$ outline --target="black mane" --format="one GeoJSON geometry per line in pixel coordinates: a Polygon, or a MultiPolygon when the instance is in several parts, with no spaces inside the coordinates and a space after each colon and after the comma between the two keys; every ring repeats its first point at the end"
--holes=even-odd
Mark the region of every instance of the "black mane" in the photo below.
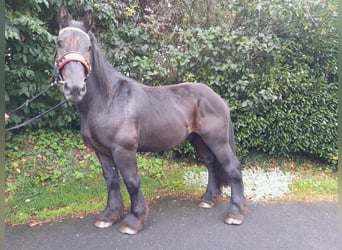
{"type": "Polygon", "coordinates": [[[89,34],[91,40],[92,46],[91,62],[92,70],[92,74],[94,74],[95,81],[98,86],[103,93],[108,97],[109,96],[113,93],[114,83],[115,83],[115,79],[118,79],[119,73],[109,62],[106,58],[106,57],[103,51],[98,47],[96,39],[93,33],[89,31],[88,35],[89,34]]]}

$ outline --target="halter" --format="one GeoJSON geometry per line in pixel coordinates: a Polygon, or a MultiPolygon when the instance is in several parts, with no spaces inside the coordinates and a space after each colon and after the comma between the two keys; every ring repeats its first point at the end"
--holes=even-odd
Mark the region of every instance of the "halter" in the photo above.
{"type": "Polygon", "coordinates": [[[61,71],[66,64],[72,61],[80,62],[84,67],[86,72],[86,78],[88,77],[91,71],[91,66],[90,64],[80,53],[72,51],[73,52],[68,52],[63,55],[57,60],[56,61],[55,66],[56,64],[56,70],[59,77],[61,76],[61,71]]]}
{"type": "MultiPolygon", "coordinates": [[[[62,80],[62,76],[61,71],[66,64],[72,61],[79,62],[84,66],[86,73],[86,78],[88,78],[88,77],[91,72],[91,66],[88,60],[82,55],[78,52],[74,51],[71,51],[66,53],[59,58],[55,61],[56,72],[59,78],[62,80]]],[[[69,30],[77,31],[83,33],[90,41],[90,38],[88,34],[82,30],[78,28],[74,27],[67,27],[65,28],[64,28],[59,31],[59,35],[61,35],[64,31],[69,30]]]]}

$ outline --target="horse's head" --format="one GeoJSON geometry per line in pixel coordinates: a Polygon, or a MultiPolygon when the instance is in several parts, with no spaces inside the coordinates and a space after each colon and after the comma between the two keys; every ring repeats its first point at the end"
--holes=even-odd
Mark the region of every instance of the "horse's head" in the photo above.
{"type": "Polygon", "coordinates": [[[91,71],[91,66],[90,62],[92,45],[91,40],[88,34],[93,22],[93,18],[91,14],[86,15],[83,22],[77,22],[70,20],[68,10],[62,5],[58,13],[59,32],[56,43],[56,70],[62,83],[62,90],[67,100],[73,103],[77,103],[81,101],[87,90],[86,85],[86,80],[91,71]]]}

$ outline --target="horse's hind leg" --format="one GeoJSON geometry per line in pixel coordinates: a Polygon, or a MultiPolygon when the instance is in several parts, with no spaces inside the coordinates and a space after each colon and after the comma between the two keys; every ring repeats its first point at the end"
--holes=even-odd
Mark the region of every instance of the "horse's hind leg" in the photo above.
{"type": "Polygon", "coordinates": [[[96,151],[96,154],[100,162],[102,167],[103,173],[107,186],[108,195],[107,204],[106,208],[100,213],[99,217],[95,223],[95,226],[99,228],[106,228],[111,226],[121,219],[124,213],[123,206],[122,197],[120,191],[120,182],[119,178],[118,171],[114,166],[114,162],[111,157],[107,157],[107,156],[96,151]]]}
{"type": "Polygon", "coordinates": [[[203,139],[208,146],[215,155],[223,170],[229,178],[229,181],[231,185],[231,197],[230,204],[228,209],[228,213],[224,221],[228,224],[242,224],[244,220],[244,214],[247,209],[246,200],[244,196],[244,188],[242,178],[241,166],[231,146],[228,141],[224,141],[216,135],[212,134],[210,138],[207,137],[203,139]]]}
{"type": "Polygon", "coordinates": [[[195,134],[191,134],[188,138],[189,141],[195,149],[200,158],[202,159],[208,171],[208,180],[207,187],[205,192],[201,198],[201,202],[199,203],[199,207],[206,208],[212,208],[215,204],[217,198],[221,193],[220,187],[217,181],[215,173],[219,170],[218,162],[215,156],[205,143],[203,141],[199,135],[195,134]]]}

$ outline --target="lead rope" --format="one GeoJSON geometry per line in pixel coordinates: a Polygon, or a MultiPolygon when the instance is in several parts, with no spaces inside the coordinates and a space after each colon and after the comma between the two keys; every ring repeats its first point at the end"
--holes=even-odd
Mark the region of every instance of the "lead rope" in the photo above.
{"type": "Polygon", "coordinates": [[[58,108],[67,102],[67,100],[63,100],[58,104],[54,106],[48,110],[24,122],[20,124],[9,128],[4,130],[8,131],[20,128],[25,126],[40,118],[44,116],[48,113],[58,108]]]}
{"type": "MultiPolygon", "coordinates": [[[[18,125],[5,129],[5,131],[8,131],[20,128],[26,126],[36,120],[44,116],[48,113],[58,108],[67,102],[67,100],[63,100],[58,104],[54,106],[48,110],[18,125]]],[[[59,80],[57,76],[54,81],[48,85],[49,86],[42,91],[34,96],[31,99],[27,99],[23,104],[7,113],[9,115],[27,106],[28,106],[29,103],[36,99],[40,96],[45,93],[51,88],[58,85],[60,83],[62,83],[63,82],[59,80]]]]}
{"type": "Polygon", "coordinates": [[[40,96],[45,93],[51,88],[57,85],[58,85],[59,81],[56,79],[51,83],[49,84],[47,88],[46,88],[42,91],[34,96],[30,99],[27,99],[23,104],[16,108],[8,112],[7,114],[10,115],[10,114],[15,112],[27,106],[28,106],[29,103],[36,99],[40,96]]]}

